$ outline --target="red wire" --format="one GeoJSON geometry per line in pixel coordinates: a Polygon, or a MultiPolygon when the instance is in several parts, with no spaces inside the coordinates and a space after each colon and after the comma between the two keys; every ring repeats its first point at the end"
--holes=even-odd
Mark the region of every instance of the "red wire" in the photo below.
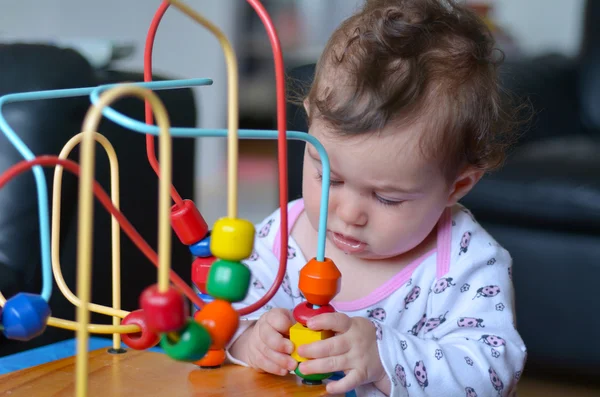
{"type": "Polygon", "coordinates": [[[288,180],[287,157],[285,85],[283,59],[280,43],[275,29],[269,15],[259,0],[248,0],[260,18],[264,25],[270,40],[273,52],[276,82],[277,110],[278,144],[278,155],[279,178],[280,220],[280,233],[281,237],[279,270],[271,287],[263,297],[256,302],[245,308],[239,310],[240,315],[245,315],[254,312],[267,303],[278,290],[284,278],[287,268],[288,226],[288,214],[287,210],[288,200],[288,180]]]}
{"type": "MultiPolygon", "coordinates": [[[[114,207],[110,198],[97,181],[94,181],[93,190],[97,198],[106,209],[110,213],[116,218],[123,230],[133,242],[156,267],[158,267],[158,257],[156,252],[154,251],[120,211],[114,207]]],[[[29,161],[22,161],[12,166],[0,176],[0,190],[8,181],[36,165],[48,166],[60,165],[77,176],[81,175],[79,165],[71,160],[61,159],[55,156],[49,156],[41,156],[29,161]]],[[[170,278],[177,288],[182,292],[195,304],[202,308],[205,304],[187,284],[171,269],[170,278]]]]}
{"type": "MultiPolygon", "coordinates": [[[[154,16],[149,29],[146,40],[144,56],[144,82],[152,82],[152,60],[153,44],[158,26],[169,5],[169,1],[163,1],[154,16]]],[[[146,138],[147,155],[149,162],[157,175],[160,178],[159,164],[155,152],[155,143],[153,135],[147,133],[146,138]]],[[[153,116],[152,109],[149,102],[145,99],[145,120],[146,124],[151,125],[153,124],[153,116]]],[[[183,201],[180,195],[174,186],[171,186],[171,195],[177,207],[183,206],[183,201]]]]}
{"type": "MultiPolygon", "coordinates": [[[[280,218],[280,227],[281,239],[279,269],[273,284],[266,294],[256,302],[238,311],[240,315],[247,315],[257,310],[266,304],[276,293],[284,279],[287,268],[288,224],[287,206],[288,202],[287,140],[286,133],[285,83],[282,51],[276,31],[270,17],[259,0],[248,0],[265,26],[273,49],[276,83],[277,107],[278,141],[279,192],[281,217],[280,218]]],[[[152,49],[158,26],[170,4],[168,1],[163,1],[157,10],[152,21],[147,37],[144,56],[144,80],[147,82],[152,80],[152,49]]],[[[154,145],[154,139],[152,135],[146,136],[148,158],[158,176],[158,163],[155,156],[154,145]]],[[[148,103],[146,103],[146,123],[150,125],[153,121],[151,110],[148,103]]],[[[174,187],[172,191],[176,194],[174,187]]]]}

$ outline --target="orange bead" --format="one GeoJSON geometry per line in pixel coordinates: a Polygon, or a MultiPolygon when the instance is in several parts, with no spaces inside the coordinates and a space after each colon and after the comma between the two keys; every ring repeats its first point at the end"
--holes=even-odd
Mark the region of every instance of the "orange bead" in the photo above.
{"type": "Polygon", "coordinates": [[[332,299],[339,293],[341,282],[341,273],[335,264],[331,259],[327,258],[322,262],[313,257],[301,270],[299,281],[299,288],[310,304],[322,306],[329,304],[332,299]]]}
{"type": "Polygon", "coordinates": [[[217,367],[222,365],[226,358],[226,354],[224,349],[209,349],[206,355],[200,360],[195,362],[195,364],[201,367],[217,367]]]}
{"type": "Polygon", "coordinates": [[[229,302],[220,299],[216,299],[208,304],[195,313],[194,318],[197,322],[203,325],[208,331],[211,337],[212,343],[210,349],[219,349],[224,348],[231,339],[238,328],[239,322],[239,315],[229,302]]]}

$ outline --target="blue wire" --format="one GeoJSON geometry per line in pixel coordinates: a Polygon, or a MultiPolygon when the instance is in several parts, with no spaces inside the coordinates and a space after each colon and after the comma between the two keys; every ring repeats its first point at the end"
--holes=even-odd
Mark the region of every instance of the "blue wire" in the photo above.
{"type": "MultiPolygon", "coordinates": [[[[329,192],[329,182],[330,166],[328,156],[325,149],[319,141],[313,136],[303,132],[293,131],[286,131],[286,139],[301,140],[308,142],[314,146],[318,152],[322,162],[323,172],[318,237],[318,243],[316,259],[321,262],[324,261],[325,253],[326,233],[329,192]]],[[[149,125],[122,114],[107,105],[102,111],[103,115],[112,121],[124,127],[139,133],[146,134],[159,135],[159,128],[153,125],[149,125]]],[[[206,129],[179,127],[171,127],[170,134],[174,137],[227,137],[227,129],[206,129]]],[[[277,139],[277,131],[271,130],[257,130],[250,129],[246,130],[238,130],[238,136],[242,139],[277,139]]],[[[90,97],[92,104],[98,104],[100,92],[109,88],[109,86],[99,86],[91,92],[90,97]]],[[[157,82],[156,87],[167,88],[171,82],[167,81],[157,82]]]]}
{"type": "MultiPolygon", "coordinates": [[[[30,161],[35,159],[35,155],[8,124],[3,114],[3,106],[7,103],[82,96],[89,95],[96,87],[39,91],[10,94],[0,97],[0,129],[25,160],[30,161]]],[[[43,282],[41,296],[45,301],[49,301],[52,293],[52,277],[50,251],[50,234],[47,185],[42,166],[33,166],[33,171],[37,188],[41,251],[42,267],[42,278],[43,282]]],[[[212,79],[189,79],[172,81],[168,88],[180,88],[198,85],[212,85],[212,79]]],[[[162,89],[163,85],[151,82],[139,84],[148,87],[158,85],[157,89],[162,89]]]]}
{"type": "MultiPolygon", "coordinates": [[[[317,150],[321,159],[323,171],[318,237],[318,243],[316,259],[324,262],[325,252],[327,219],[328,207],[330,166],[328,156],[325,149],[319,141],[313,136],[303,132],[293,131],[287,131],[286,135],[286,139],[301,140],[311,143],[317,150]]],[[[103,115],[112,121],[124,127],[139,133],[146,134],[159,135],[159,128],[153,125],[149,125],[122,114],[107,105],[102,111],[103,115]]],[[[174,137],[227,137],[227,129],[207,129],[176,127],[171,127],[170,134],[174,137]]],[[[238,130],[238,136],[242,139],[277,139],[277,131],[271,130],[238,130]]],[[[91,92],[90,97],[91,101],[94,105],[98,104],[100,92],[112,86],[99,86],[91,92]]],[[[155,87],[166,88],[178,80],[172,82],[168,81],[155,82],[155,87]]]]}

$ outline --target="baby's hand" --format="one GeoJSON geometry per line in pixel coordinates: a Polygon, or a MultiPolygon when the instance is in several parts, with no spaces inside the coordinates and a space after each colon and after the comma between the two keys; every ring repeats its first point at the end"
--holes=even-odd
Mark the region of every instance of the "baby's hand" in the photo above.
{"type": "Polygon", "coordinates": [[[291,312],[280,308],[275,308],[262,315],[253,327],[252,332],[248,341],[248,364],[252,367],[277,375],[285,375],[296,368],[297,362],[290,355],[293,351],[293,343],[282,335],[289,335],[289,328],[293,325],[294,321],[291,312]]]}
{"type": "Polygon", "coordinates": [[[299,367],[300,372],[304,374],[322,374],[331,372],[344,371],[346,375],[340,380],[327,383],[327,392],[334,394],[345,393],[363,384],[381,382],[386,376],[378,351],[375,326],[367,319],[360,317],[349,317],[342,313],[328,313],[318,315],[308,320],[307,325],[312,330],[332,330],[337,334],[330,338],[304,345],[298,347],[298,355],[312,359],[301,363],[299,367]]]}

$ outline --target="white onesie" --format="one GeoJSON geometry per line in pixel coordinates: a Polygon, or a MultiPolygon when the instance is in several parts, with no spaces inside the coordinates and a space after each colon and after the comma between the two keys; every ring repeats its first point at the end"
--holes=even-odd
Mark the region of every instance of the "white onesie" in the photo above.
{"type": "MultiPolygon", "coordinates": [[[[516,395],[516,386],[526,360],[526,348],[515,326],[514,297],[511,275],[512,258],[477,222],[464,206],[458,204],[445,210],[437,226],[437,247],[412,263],[367,296],[353,301],[332,301],[331,305],[339,312],[352,316],[361,316],[369,319],[376,325],[379,352],[384,368],[392,383],[391,396],[454,396],[479,397],[516,395]]],[[[236,308],[248,306],[264,295],[273,282],[279,266],[280,237],[279,208],[258,225],[253,255],[243,262],[253,271],[250,288],[245,301],[235,304],[236,308]]],[[[298,288],[299,271],[307,262],[295,241],[290,237],[287,253],[288,265],[286,276],[276,295],[261,309],[241,319],[240,327],[229,345],[254,321],[271,308],[279,307],[291,310],[305,300],[298,288]]],[[[290,230],[304,209],[303,199],[288,203],[288,226],[290,230]]],[[[383,394],[372,385],[363,385],[354,390],[358,396],[379,396],[383,394]]],[[[229,360],[240,365],[247,365],[232,357],[228,352],[229,360]]]]}

